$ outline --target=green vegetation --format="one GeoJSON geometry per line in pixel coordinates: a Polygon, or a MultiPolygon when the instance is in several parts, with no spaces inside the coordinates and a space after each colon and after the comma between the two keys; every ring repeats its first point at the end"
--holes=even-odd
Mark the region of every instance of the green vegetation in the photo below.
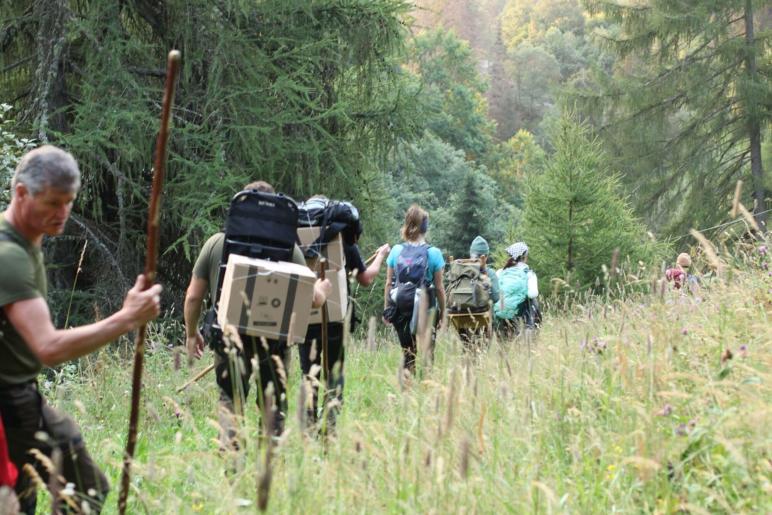
{"type": "MultiPolygon", "coordinates": [[[[82,166],[83,186],[65,235],[44,241],[52,315],[58,327],[93,321],[116,308],[143,261],[147,203],[166,52],[176,46],[182,53],[163,203],[159,273],[166,311],[151,335],[131,513],[254,512],[258,477],[263,474],[257,413],[250,409],[244,428],[249,444],[241,456],[218,455],[214,384],[210,376],[181,396],[171,394],[193,371],[179,367],[180,309],[194,259],[204,239],[221,227],[228,200],[243,184],[262,178],[298,200],[317,193],[354,202],[362,214],[364,257],[385,241],[395,245],[405,209],[416,201],[431,213],[429,241],[450,255],[462,257],[478,233],[489,241],[496,266],[510,243],[525,239],[547,309],[546,324],[535,341],[499,341],[480,354],[466,355],[448,331],[440,335],[436,362],[403,392],[397,380],[398,349],[391,334],[380,334],[377,353],[356,334],[347,351],[346,403],[336,438],[327,444],[301,434],[293,417],[274,462],[270,509],[285,512],[575,512],[772,513],[770,378],[771,279],[752,243],[767,237],[726,218],[737,179],[745,184],[738,199],[762,222],[772,206],[772,181],[764,166],[772,156],[770,28],[772,13],[761,0],[640,0],[417,0],[133,0],[6,0],[0,8],[0,204],[8,203],[8,181],[19,156],[33,144],[54,143],[71,150],[82,166]],[[706,228],[730,267],[705,274],[701,299],[673,296],[658,280],[664,260],[691,246],[689,228],[706,228]]],[[[45,394],[82,423],[86,440],[116,486],[127,418],[130,344],[123,340],[112,349],[44,373],[45,394]]],[[[358,316],[365,320],[382,310],[383,274],[368,289],[354,288],[358,316]]],[[[298,392],[298,366],[289,372],[292,396],[298,392]]],[[[703,251],[692,248],[699,268],[703,251]]]]}
{"type": "MultiPolygon", "coordinates": [[[[547,326],[532,340],[497,341],[480,354],[464,354],[456,337],[443,332],[438,340],[436,362],[403,392],[396,378],[400,354],[394,335],[380,335],[376,352],[359,339],[351,341],[347,350],[345,404],[335,437],[327,444],[299,432],[296,416],[299,372],[296,352],[289,371],[291,417],[273,463],[269,510],[273,512],[476,512],[487,513],[536,512],[769,513],[771,400],[772,278],[758,267],[759,254],[750,255],[756,266],[730,270],[726,281],[704,281],[701,299],[654,290],[607,304],[591,299],[563,314],[549,312],[547,326]]],[[[144,406],[129,511],[157,513],[249,513],[255,510],[257,478],[265,472],[259,441],[259,420],[250,400],[244,429],[248,444],[243,454],[219,456],[217,443],[216,388],[211,374],[179,396],[173,393],[194,371],[176,368],[170,345],[180,333],[179,325],[155,323],[144,382],[144,406]],[[234,462],[238,471],[227,473],[234,462]]],[[[80,362],[80,370],[66,370],[43,390],[57,405],[78,417],[97,463],[104,464],[114,486],[118,478],[128,402],[129,370],[122,365],[128,350],[122,345],[80,362]]],[[[106,513],[114,513],[116,496],[112,493],[106,513]]],[[[212,358],[208,353],[197,369],[212,358]]]]}
{"type": "Polygon", "coordinates": [[[573,287],[592,285],[604,265],[609,266],[615,251],[634,262],[653,262],[665,256],[648,239],[644,225],[635,218],[625,198],[621,197],[618,176],[611,172],[599,141],[591,138],[588,128],[566,116],[555,129],[552,139],[555,151],[543,172],[528,177],[522,228],[525,241],[539,251],[532,254],[530,262],[535,269],[544,271],[542,278],[564,278],[573,287]]]}

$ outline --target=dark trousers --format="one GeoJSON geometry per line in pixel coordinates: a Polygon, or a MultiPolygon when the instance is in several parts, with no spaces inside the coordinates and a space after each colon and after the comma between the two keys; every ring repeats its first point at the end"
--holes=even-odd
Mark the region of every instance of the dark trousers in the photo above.
{"type": "Polygon", "coordinates": [[[215,352],[215,366],[216,380],[220,390],[220,405],[224,412],[220,421],[231,447],[237,447],[236,431],[233,419],[234,414],[243,415],[243,407],[250,390],[250,380],[253,370],[253,358],[257,363],[256,380],[259,390],[256,394],[256,402],[262,414],[265,406],[265,396],[270,384],[272,391],[272,417],[271,432],[277,437],[283,432],[287,409],[286,386],[286,367],[289,353],[286,343],[276,340],[267,340],[256,337],[241,335],[243,350],[232,346],[215,352]]]}
{"type": "MultiPolygon", "coordinates": [[[[327,324],[329,368],[325,388],[324,410],[327,414],[328,424],[334,425],[336,416],[343,401],[344,373],[344,324],[340,322],[333,322],[327,324]]],[[[311,402],[306,411],[307,422],[314,423],[318,422],[318,394],[320,379],[322,372],[322,358],[323,350],[322,345],[321,324],[313,324],[308,326],[305,342],[299,346],[300,364],[304,382],[311,385],[311,402]]]]}
{"type": "MultiPolygon", "coordinates": [[[[19,385],[0,387],[0,413],[6,432],[10,458],[19,470],[16,490],[23,514],[35,514],[37,490],[29,475],[23,468],[27,464],[33,466],[43,481],[49,484],[49,475],[44,466],[27,451],[35,449],[50,459],[56,448],[61,452],[61,467],[59,472],[66,482],[75,484],[75,495],[72,500],[79,508],[82,502],[88,502],[92,513],[99,513],[109,490],[108,479],[94,463],[86,448],[79,428],[71,418],[48,405],[37,389],[36,383],[30,382],[19,385]]],[[[60,510],[67,512],[66,504],[60,510]]]]}
{"type": "MultiPolygon", "coordinates": [[[[415,366],[417,351],[417,336],[413,335],[410,328],[411,316],[399,313],[397,313],[394,318],[392,324],[396,330],[403,353],[403,368],[415,374],[415,366]]],[[[436,328],[439,322],[436,318],[433,327],[429,327],[430,335],[429,347],[428,351],[430,355],[429,358],[433,359],[434,350],[436,335],[436,328]]],[[[432,308],[427,315],[431,317],[434,311],[432,308]]]]}
{"type": "Polygon", "coordinates": [[[510,320],[506,319],[494,318],[494,325],[499,336],[507,338],[520,334],[523,328],[528,329],[535,329],[541,325],[542,317],[537,299],[532,299],[526,298],[518,307],[517,311],[514,318],[510,320]]]}

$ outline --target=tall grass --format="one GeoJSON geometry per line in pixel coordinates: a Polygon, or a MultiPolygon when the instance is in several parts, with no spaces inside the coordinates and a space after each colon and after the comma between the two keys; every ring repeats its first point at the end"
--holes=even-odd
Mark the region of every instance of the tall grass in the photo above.
{"type": "MultiPolygon", "coordinates": [[[[551,308],[545,327],[532,338],[493,342],[481,352],[465,353],[454,334],[443,332],[438,338],[434,364],[420,371],[419,378],[402,391],[397,372],[402,355],[394,335],[369,333],[369,341],[352,339],[347,347],[345,402],[335,437],[325,442],[299,430],[297,417],[287,416],[287,431],[273,454],[268,510],[285,513],[415,512],[422,513],[634,513],[772,513],[772,373],[772,277],[749,259],[736,261],[726,278],[706,283],[698,299],[655,287],[617,299],[592,298],[570,304],[563,313],[551,308]]],[[[171,345],[180,329],[158,324],[147,359],[140,430],[129,508],[131,513],[248,513],[257,510],[257,484],[264,475],[265,448],[259,446],[260,420],[251,397],[243,430],[251,442],[236,456],[219,454],[215,386],[212,374],[178,396],[174,392],[194,371],[175,368],[171,345]]],[[[130,369],[119,353],[105,351],[83,363],[78,378],[49,384],[47,396],[78,419],[92,453],[116,486],[119,477],[129,400],[130,369]]],[[[295,412],[300,373],[295,352],[289,374],[290,414],[295,412]]],[[[116,495],[112,493],[105,513],[115,512],[116,495]]],[[[203,368],[212,358],[208,354],[196,367],[203,368]]]]}

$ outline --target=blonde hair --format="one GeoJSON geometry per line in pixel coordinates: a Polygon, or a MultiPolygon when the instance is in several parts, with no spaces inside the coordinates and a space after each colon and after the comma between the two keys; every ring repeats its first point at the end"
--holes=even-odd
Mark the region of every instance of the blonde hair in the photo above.
{"type": "Polygon", "coordinates": [[[244,186],[243,190],[256,190],[263,193],[269,193],[274,194],[275,192],[273,186],[266,182],[261,180],[255,181],[244,186]]]}
{"type": "Polygon", "coordinates": [[[418,241],[425,232],[422,232],[422,226],[428,218],[428,213],[416,204],[412,204],[406,212],[404,224],[401,229],[401,236],[404,241],[418,241]]]}
{"type": "Polygon", "coordinates": [[[691,259],[689,255],[690,254],[684,253],[680,253],[677,258],[676,263],[683,268],[689,268],[691,265],[691,259]]]}

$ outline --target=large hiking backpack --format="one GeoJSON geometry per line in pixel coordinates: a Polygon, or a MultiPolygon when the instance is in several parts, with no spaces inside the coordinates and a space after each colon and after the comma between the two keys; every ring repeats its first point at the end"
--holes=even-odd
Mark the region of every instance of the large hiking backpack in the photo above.
{"type": "Polygon", "coordinates": [[[488,311],[489,307],[491,287],[491,279],[485,271],[481,271],[481,262],[477,259],[460,259],[452,261],[448,272],[447,287],[448,307],[450,311],[455,313],[488,311]]]}
{"type": "Polygon", "coordinates": [[[217,290],[217,298],[213,300],[213,306],[206,315],[204,323],[204,335],[215,350],[222,348],[222,332],[217,323],[217,310],[225,274],[225,270],[230,254],[235,254],[251,258],[291,262],[297,238],[298,210],[294,200],[282,194],[274,194],[251,190],[245,190],[236,194],[231,201],[225,223],[223,251],[220,259],[217,290]]]}
{"type": "Polygon", "coordinates": [[[426,274],[428,267],[428,253],[429,247],[426,243],[421,245],[404,245],[396,260],[395,275],[396,296],[395,301],[397,312],[406,315],[412,315],[419,289],[423,288],[426,283],[426,274]]]}
{"type": "Polygon", "coordinates": [[[302,203],[298,207],[298,227],[321,227],[320,236],[305,250],[306,258],[317,257],[321,251],[322,247],[334,239],[340,233],[346,244],[351,245],[356,243],[363,230],[362,225],[357,208],[349,202],[332,200],[322,197],[316,197],[302,203]]]}

